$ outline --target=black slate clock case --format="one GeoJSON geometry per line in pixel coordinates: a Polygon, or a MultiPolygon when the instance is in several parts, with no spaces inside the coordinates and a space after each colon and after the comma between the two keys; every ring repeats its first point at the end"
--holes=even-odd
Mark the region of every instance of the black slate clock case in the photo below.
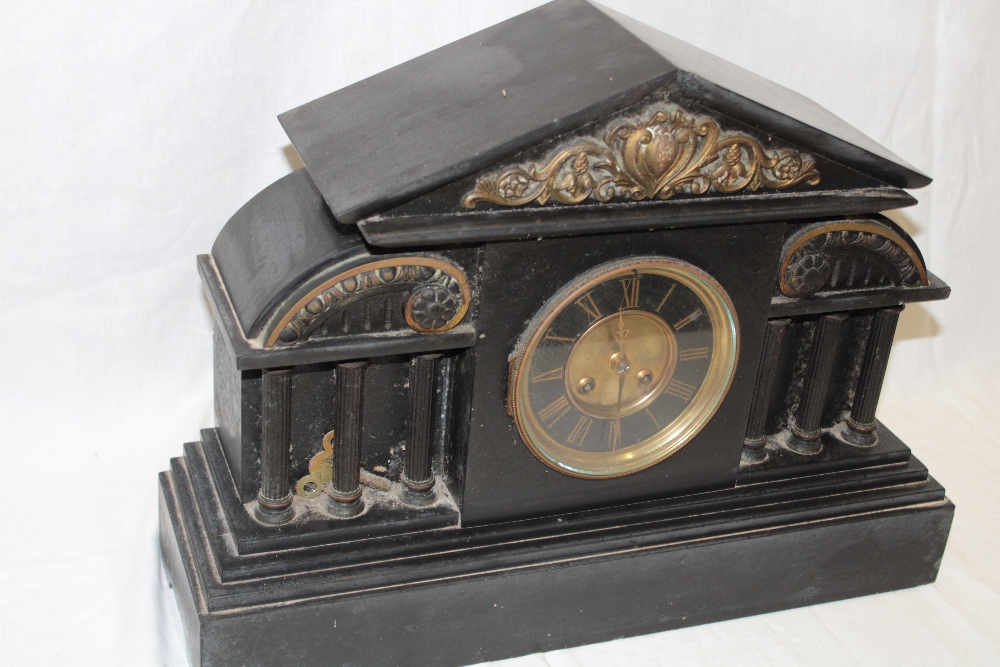
{"type": "Polygon", "coordinates": [[[911,238],[878,212],[915,203],[903,189],[925,186],[930,179],[805,98],[591,2],[558,0],[288,112],[279,118],[306,166],[269,186],[236,213],[198,264],[215,315],[215,424],[160,476],[161,545],[195,664],[455,665],[472,663],[929,583],[935,579],[954,508],[911,451],[874,417],[897,318],[904,303],[945,298],[949,288],[928,270],[911,238]],[[728,294],[739,326],[739,356],[731,386],[711,420],[680,451],[644,471],[612,479],[574,479],[542,464],[522,441],[509,410],[511,355],[532,318],[558,290],[592,268],[624,258],[650,255],[678,259],[709,273],[728,294]]]}
{"type": "Polygon", "coordinates": [[[491,304],[489,310],[481,306],[476,327],[487,335],[476,346],[475,374],[462,522],[479,523],[569,511],[681,493],[732,487],[736,480],[750,400],[756,378],[757,354],[741,355],[731,389],[711,421],[694,440],[661,465],[625,477],[600,481],[572,478],[542,466],[524,445],[507,411],[508,369],[507,358],[530,319],[556,290],[588,268],[623,257],[651,254],[678,258],[700,267],[716,278],[731,297],[740,326],[741,345],[745,349],[760,349],[766,319],[756,315],[770,306],[772,269],[781,248],[783,225],[767,224],[558,238],[547,243],[535,241],[490,244],[483,256],[481,304],[491,304]],[[536,290],[508,289],[519,284],[538,285],[536,290]],[[511,494],[511,480],[517,480],[516,493],[511,494]]]}

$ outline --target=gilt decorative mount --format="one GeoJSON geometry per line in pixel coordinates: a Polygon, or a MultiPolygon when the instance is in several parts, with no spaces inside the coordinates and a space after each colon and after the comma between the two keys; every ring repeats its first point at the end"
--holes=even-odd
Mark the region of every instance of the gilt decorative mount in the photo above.
{"type": "Polygon", "coordinates": [[[267,336],[266,347],[290,345],[305,340],[332,316],[362,301],[383,297],[374,309],[369,302],[360,314],[367,332],[373,328],[372,319],[382,319],[386,330],[396,329],[397,315],[392,293],[400,293],[403,298],[401,314],[406,326],[419,333],[435,333],[449,330],[461,321],[468,309],[471,300],[468,282],[462,270],[450,262],[430,257],[398,257],[367,263],[326,280],[312,290],[287,311],[267,336]]]}
{"type": "Polygon", "coordinates": [[[812,225],[802,230],[787,242],[779,274],[779,286],[785,297],[804,298],[822,291],[840,291],[890,286],[903,287],[916,287],[929,285],[927,273],[920,255],[911,241],[887,226],[868,221],[838,221],[812,225]]]}
{"type": "Polygon", "coordinates": [[[482,201],[504,206],[523,206],[534,201],[543,206],[551,201],[566,205],[579,204],[590,198],[602,204],[618,197],[636,201],[653,199],[666,200],[678,194],[702,195],[712,191],[729,194],[743,190],[784,189],[802,183],[817,185],[821,179],[812,156],[789,149],[766,149],[755,139],[741,132],[723,131],[715,120],[705,116],[695,116],[673,103],[660,103],[651,107],[642,120],[615,124],[602,141],[578,139],[554,150],[542,166],[530,163],[516,166],[479,180],[472,191],[463,198],[463,206],[472,209],[482,201]]]}

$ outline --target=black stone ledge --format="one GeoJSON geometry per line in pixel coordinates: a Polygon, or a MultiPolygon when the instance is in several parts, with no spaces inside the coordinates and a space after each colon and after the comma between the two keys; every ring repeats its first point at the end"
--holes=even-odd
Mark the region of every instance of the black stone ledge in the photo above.
{"type": "Polygon", "coordinates": [[[224,335],[227,350],[233,355],[237,370],[247,370],[335,361],[469,348],[476,344],[476,330],[473,324],[461,324],[448,331],[434,334],[422,334],[414,332],[389,332],[367,333],[362,337],[331,340],[309,341],[287,348],[259,348],[252,345],[243,332],[212,256],[198,255],[198,270],[213,310],[213,316],[224,335]]]}
{"type": "Polygon", "coordinates": [[[177,508],[171,521],[175,533],[181,528],[199,561],[197,578],[202,581],[210,609],[220,611],[246,605],[267,604],[323,595],[351,595],[388,587],[414,585],[442,578],[471,576],[491,571],[512,570],[644,548],[657,548],[767,530],[776,527],[831,520],[944,500],[944,490],[927,475],[926,468],[913,458],[906,463],[776,480],[692,495],[515,522],[417,532],[374,539],[334,542],[309,548],[276,549],[265,553],[238,554],[230,529],[220,520],[222,511],[215,502],[204,506],[191,469],[202,461],[174,458],[161,490],[177,508]]]}
{"type": "Polygon", "coordinates": [[[162,550],[167,573],[177,593],[192,662],[205,665],[284,664],[330,660],[359,665],[453,665],[468,664],[831,601],[930,583],[935,580],[955,508],[932,479],[916,490],[895,493],[896,504],[879,503],[877,489],[868,500],[838,507],[834,496],[817,501],[829,510],[825,515],[773,505],[754,508],[756,514],[701,520],[701,531],[661,530],[613,539],[594,533],[570,536],[570,552],[534,542],[508,543],[495,553],[439,553],[433,561],[388,563],[389,567],[409,570],[404,578],[352,575],[330,567],[315,570],[310,577],[291,575],[260,578],[237,584],[219,585],[206,541],[207,534],[192,512],[186,481],[169,472],[160,474],[160,513],[162,550]]]}
{"type": "MultiPolygon", "coordinates": [[[[630,505],[610,511],[584,512],[496,526],[426,528],[433,516],[406,532],[388,524],[385,537],[358,537],[368,527],[343,527],[339,537],[329,528],[312,537],[317,543],[307,546],[293,536],[273,535],[267,551],[240,552],[216,502],[205,505],[203,460],[188,457],[171,460],[171,479],[184,481],[187,507],[197,506],[206,539],[221,585],[231,587],[275,576],[304,575],[307,581],[320,570],[346,581],[374,574],[387,578],[411,568],[440,568],[435,559],[450,552],[464,560],[477,557],[494,558],[513,543],[547,550],[553,558],[577,553],[565,537],[589,534],[605,541],[620,540],[624,543],[646,542],[669,528],[675,540],[694,535],[705,536],[708,529],[743,518],[746,528],[773,524],[776,514],[761,515],[761,507],[781,502],[786,512],[808,510],[814,519],[845,511],[845,506],[887,508],[911,502],[916,498],[933,499],[940,490],[928,484],[927,470],[918,462],[872,467],[847,474],[826,473],[813,476],[814,487],[807,487],[800,482],[768,485],[744,484],[737,490],[630,505]],[[819,509],[814,501],[818,498],[835,499],[827,509],[819,509]],[[274,548],[282,541],[285,548],[274,548]]],[[[531,559],[526,550],[517,557],[531,559]]]]}
{"type": "Polygon", "coordinates": [[[814,192],[781,192],[762,195],[742,195],[697,199],[673,199],[657,202],[536,207],[527,207],[392,217],[391,212],[373,216],[357,223],[369,244],[382,247],[409,247],[605,233],[783,220],[840,215],[869,214],[913,205],[917,201],[906,192],[892,187],[814,192]]]}
{"type": "Polygon", "coordinates": [[[772,297],[769,318],[778,318],[862,309],[882,308],[909,303],[948,299],[952,289],[935,275],[928,272],[928,285],[917,287],[897,287],[864,289],[841,292],[820,293],[809,297],[797,299],[779,295],[772,297]]]}
{"type": "MultiPolygon", "coordinates": [[[[437,502],[426,508],[413,508],[394,503],[372,503],[362,515],[347,521],[310,512],[296,499],[292,500],[297,515],[291,522],[280,526],[263,526],[254,521],[240,499],[218,437],[217,429],[202,429],[200,442],[186,443],[184,447],[184,474],[189,478],[202,519],[209,526],[211,535],[229,534],[232,539],[213,545],[224,575],[238,577],[237,568],[246,564],[239,561],[241,556],[341,542],[351,542],[406,533],[457,527],[459,523],[459,510],[444,485],[439,485],[437,502]]],[[[173,459],[172,470],[176,467],[178,459],[173,459]]]]}
{"type": "Polygon", "coordinates": [[[787,436],[787,431],[778,436],[771,434],[767,436],[766,449],[768,456],[765,461],[758,463],[741,463],[736,484],[741,486],[768,481],[784,479],[790,476],[815,475],[845,471],[854,468],[864,468],[874,472],[888,466],[906,464],[911,458],[911,451],[901,440],[880,422],[876,421],[877,440],[875,445],[868,447],[855,447],[841,440],[837,435],[841,422],[823,429],[822,435],[823,451],[815,455],[801,455],[782,446],[778,441],[787,436]]]}

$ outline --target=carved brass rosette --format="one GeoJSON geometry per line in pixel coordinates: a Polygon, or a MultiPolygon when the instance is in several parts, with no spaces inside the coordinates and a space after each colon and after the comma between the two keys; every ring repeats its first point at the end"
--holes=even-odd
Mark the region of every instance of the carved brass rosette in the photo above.
{"type": "Polygon", "coordinates": [[[928,278],[922,259],[911,242],[889,227],[875,222],[855,221],[839,221],[807,227],[788,241],[779,272],[779,286],[785,297],[804,298],[822,291],[838,291],[890,286],[905,287],[927,286],[928,278]]]}
{"type": "Polygon", "coordinates": [[[298,301],[277,323],[266,338],[265,347],[288,345],[304,340],[333,314],[385,288],[401,290],[411,289],[404,306],[405,323],[413,330],[420,333],[437,333],[449,330],[459,324],[468,310],[471,300],[469,284],[462,270],[450,262],[432,257],[397,257],[368,263],[343,272],[321,283],[298,301]]]}
{"type": "Polygon", "coordinates": [[[762,187],[774,190],[788,188],[803,182],[816,186],[821,178],[811,157],[790,149],[767,150],[755,139],[743,133],[722,130],[715,120],[704,116],[693,116],[673,103],[660,103],[651,108],[647,119],[613,126],[603,140],[578,140],[555,150],[542,166],[531,164],[515,166],[479,180],[462,202],[466,208],[474,208],[480,201],[506,206],[522,206],[532,202],[544,205],[551,200],[563,204],[579,204],[590,198],[602,204],[620,196],[631,200],[668,199],[680,193],[699,195],[709,192],[734,193],[745,189],[755,191],[762,187]]]}

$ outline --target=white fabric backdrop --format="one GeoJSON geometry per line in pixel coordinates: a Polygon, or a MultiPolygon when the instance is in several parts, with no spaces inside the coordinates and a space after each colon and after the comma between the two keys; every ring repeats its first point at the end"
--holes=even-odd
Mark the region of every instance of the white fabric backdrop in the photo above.
{"type": "MultiPolygon", "coordinates": [[[[0,347],[0,512],[0,664],[185,665],[176,606],[160,575],[156,534],[156,474],[211,422],[211,316],[196,275],[194,256],[207,251],[223,223],[245,200],[290,170],[294,160],[276,114],[540,4],[537,0],[260,2],[0,0],[0,316],[9,341],[0,347]]],[[[1000,177],[1000,48],[1000,4],[985,0],[688,1],[607,0],[608,5],[811,97],[937,179],[917,195],[921,204],[892,215],[916,238],[931,269],[954,287],[950,301],[909,307],[903,315],[879,416],[909,444],[948,490],[959,510],[937,584],[923,588],[512,660],[512,666],[678,664],[1000,664],[1000,571],[994,566],[1000,545],[1000,444],[991,423],[999,395],[995,249],[1000,239],[993,213],[1000,177]]]]}

